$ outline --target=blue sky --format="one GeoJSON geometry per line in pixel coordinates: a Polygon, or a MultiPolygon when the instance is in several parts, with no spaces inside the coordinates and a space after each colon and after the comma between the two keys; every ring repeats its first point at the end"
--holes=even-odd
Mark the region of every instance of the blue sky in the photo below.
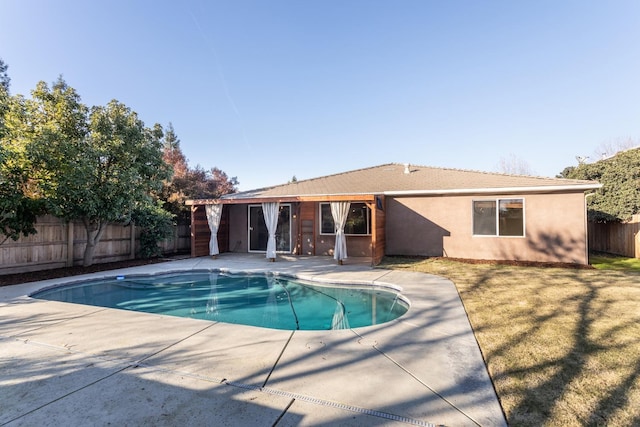
{"type": "Polygon", "coordinates": [[[628,1],[351,1],[345,0],[299,1],[136,1],[0,0],[0,56],[9,66],[12,92],[28,96],[38,81],[53,82],[60,75],[79,92],[85,105],[103,105],[115,98],[132,108],[147,125],[172,123],[190,164],[219,168],[238,179],[242,190],[283,183],[295,176],[304,179],[392,162],[488,171],[498,171],[500,160],[511,156],[526,161],[535,174],[553,177],[565,167],[576,164],[576,155],[591,155],[599,145],[640,136],[640,1],[628,1]]]}

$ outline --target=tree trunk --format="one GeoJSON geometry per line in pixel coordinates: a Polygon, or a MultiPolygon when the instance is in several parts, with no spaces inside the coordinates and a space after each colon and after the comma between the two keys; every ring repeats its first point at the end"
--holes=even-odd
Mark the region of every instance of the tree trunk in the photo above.
{"type": "Polygon", "coordinates": [[[93,264],[93,259],[96,247],[99,242],[106,227],[107,223],[103,221],[98,220],[97,222],[93,222],[88,220],[84,220],[87,238],[87,242],[84,253],[83,262],[83,266],[89,266],[93,264]]]}

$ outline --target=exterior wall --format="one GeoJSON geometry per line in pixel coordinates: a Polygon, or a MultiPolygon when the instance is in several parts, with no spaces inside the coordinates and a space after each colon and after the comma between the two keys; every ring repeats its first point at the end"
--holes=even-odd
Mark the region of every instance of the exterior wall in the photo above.
{"type": "Polygon", "coordinates": [[[205,256],[209,254],[209,241],[211,236],[204,205],[193,206],[191,212],[191,255],[195,257],[200,256],[205,256]]]}
{"type": "Polygon", "coordinates": [[[297,254],[306,255],[315,255],[316,238],[318,231],[316,224],[317,208],[317,203],[300,203],[298,211],[299,214],[300,238],[297,254]]]}
{"type": "MultiPolygon", "coordinates": [[[[367,257],[371,256],[371,235],[360,236],[348,235],[346,236],[347,246],[347,255],[350,257],[367,257]]],[[[317,234],[316,255],[324,255],[333,256],[335,244],[335,235],[323,235],[317,234]]]]}
{"type": "Polygon", "coordinates": [[[384,209],[385,201],[384,196],[376,196],[376,204],[375,215],[372,215],[372,228],[374,231],[375,242],[373,238],[371,244],[373,249],[372,254],[372,263],[375,265],[379,264],[384,256],[386,241],[385,231],[386,225],[386,213],[384,209]]]}
{"type": "Polygon", "coordinates": [[[510,260],[588,264],[585,203],[584,193],[513,195],[450,196],[446,197],[386,197],[386,255],[445,256],[455,258],[497,260],[510,260]],[[501,198],[523,198],[525,202],[525,237],[492,237],[472,235],[472,200],[501,198]]]}
{"type": "Polygon", "coordinates": [[[243,204],[239,204],[237,205],[228,205],[224,207],[229,209],[229,252],[237,252],[244,253],[248,252],[248,206],[243,204]]]}
{"type": "MultiPolygon", "coordinates": [[[[291,245],[292,253],[296,254],[299,252],[304,255],[333,255],[335,240],[334,235],[321,235],[319,231],[318,214],[319,204],[315,202],[291,203],[291,226],[292,240],[291,245]]],[[[248,253],[248,204],[231,204],[224,207],[229,209],[229,252],[248,253]]],[[[371,256],[371,236],[349,236],[347,238],[347,252],[349,256],[357,257],[364,256],[371,256]]]]}

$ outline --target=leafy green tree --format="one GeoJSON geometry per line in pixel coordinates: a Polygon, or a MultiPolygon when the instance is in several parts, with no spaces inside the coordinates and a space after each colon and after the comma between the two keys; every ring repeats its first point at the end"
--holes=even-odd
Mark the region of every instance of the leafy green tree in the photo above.
{"type": "Polygon", "coordinates": [[[8,94],[9,90],[10,82],[10,78],[7,71],[8,69],[8,64],[6,64],[0,57],[0,85],[8,94]]]}
{"type": "Polygon", "coordinates": [[[17,240],[21,234],[25,236],[36,233],[35,225],[37,216],[43,212],[43,203],[34,189],[33,184],[29,177],[29,163],[26,153],[26,144],[28,133],[25,124],[25,100],[19,96],[12,97],[9,93],[9,84],[10,80],[7,73],[8,66],[0,59],[0,245],[9,239],[17,240]]]}
{"type": "Polygon", "coordinates": [[[17,240],[21,234],[25,236],[36,233],[35,225],[38,215],[44,212],[44,206],[41,199],[30,197],[25,192],[28,180],[20,161],[20,156],[5,145],[3,140],[0,146],[0,245],[9,239],[17,240]]]}
{"type": "Polygon", "coordinates": [[[598,222],[623,221],[629,220],[631,216],[640,212],[640,148],[622,151],[610,158],[588,164],[581,164],[573,169],[567,168],[563,171],[567,178],[597,180],[604,186],[588,199],[588,211],[590,220],[598,222]]]}
{"type": "MultiPolygon", "coordinates": [[[[67,191],[63,186],[70,184],[64,177],[74,175],[83,164],[74,162],[79,152],[83,151],[88,131],[88,109],[81,101],[79,94],[60,77],[53,84],[51,88],[43,81],[39,82],[31,93],[32,98],[26,101],[26,108],[25,119],[26,127],[24,140],[28,159],[31,161],[29,175],[36,183],[40,196],[53,202],[52,213],[57,214],[60,210],[57,202],[58,190],[62,192],[67,191]]],[[[70,183],[75,187],[83,182],[79,179],[70,183]]],[[[90,172],[84,170],[85,176],[90,172]]]]}
{"type": "Polygon", "coordinates": [[[568,166],[563,169],[563,171],[556,175],[556,178],[569,178],[572,174],[575,168],[575,166],[568,166]]]}
{"type": "Polygon", "coordinates": [[[162,201],[158,200],[154,203],[137,204],[132,213],[132,219],[135,224],[140,230],[140,248],[139,255],[143,258],[149,258],[161,255],[161,249],[158,245],[160,242],[172,236],[173,232],[174,219],[174,215],[164,209],[162,201]]]}
{"type": "Polygon", "coordinates": [[[109,222],[129,221],[136,206],[150,203],[152,193],[160,190],[162,180],[168,178],[169,171],[162,159],[161,144],[153,130],[146,128],[135,112],[116,100],[111,101],[105,106],[93,107],[89,113],[74,90],[60,78],[49,91],[45,83],[39,83],[33,94],[33,112],[36,136],[32,145],[31,154],[34,160],[40,185],[47,197],[51,212],[64,219],[81,221],[86,229],[87,241],[82,265],[92,265],[96,246],[109,222]]]}

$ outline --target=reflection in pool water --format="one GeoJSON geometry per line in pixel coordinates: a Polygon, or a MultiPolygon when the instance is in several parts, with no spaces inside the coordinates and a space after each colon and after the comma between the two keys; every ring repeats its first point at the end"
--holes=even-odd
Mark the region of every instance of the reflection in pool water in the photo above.
{"type": "Polygon", "coordinates": [[[276,276],[227,274],[216,272],[188,272],[148,276],[119,276],[107,279],[95,280],[52,288],[30,295],[35,298],[91,305],[223,322],[289,330],[312,330],[345,329],[384,323],[402,316],[408,309],[408,303],[396,292],[378,287],[351,285],[326,285],[276,276]]]}

